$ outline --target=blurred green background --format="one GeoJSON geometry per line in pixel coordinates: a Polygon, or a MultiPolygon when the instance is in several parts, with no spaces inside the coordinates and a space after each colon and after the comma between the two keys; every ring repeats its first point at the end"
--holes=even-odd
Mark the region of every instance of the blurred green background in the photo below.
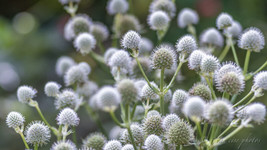
{"type": "MultiPolygon", "coordinates": [[[[23,104],[18,103],[16,96],[16,90],[18,85],[30,85],[38,90],[38,95],[37,99],[47,119],[55,126],[55,118],[58,112],[53,108],[53,99],[44,96],[43,87],[47,81],[57,81],[63,85],[63,80],[55,74],[55,65],[57,58],[63,55],[67,55],[72,57],[77,61],[88,61],[93,70],[89,78],[102,86],[102,79],[110,78],[102,72],[94,61],[87,56],[82,56],[75,51],[71,43],[66,41],[63,36],[64,25],[69,17],[65,12],[60,3],[56,0],[29,0],[25,1],[19,0],[1,0],[0,3],[0,101],[0,150],[17,150],[22,149],[23,144],[19,136],[12,129],[8,129],[5,123],[5,118],[8,112],[15,110],[20,112],[25,115],[27,123],[31,121],[40,119],[35,110],[23,104]]],[[[200,23],[196,26],[198,35],[206,28],[215,26],[215,20],[218,14],[223,11],[232,15],[235,20],[239,21],[244,28],[252,26],[260,28],[267,37],[267,0],[176,0],[177,12],[186,7],[196,9],[200,16],[200,23]]],[[[218,149],[267,150],[267,123],[264,124],[258,125],[254,128],[246,129],[234,137],[237,141],[224,145],[218,149]],[[244,141],[248,139],[253,141],[244,141]]],[[[81,0],[79,7],[79,13],[86,13],[95,21],[100,21],[106,24],[111,31],[113,17],[106,14],[106,6],[107,0],[81,0]]],[[[146,22],[148,13],[148,8],[151,0],[133,0],[134,6],[133,12],[139,19],[143,26],[148,29],[143,35],[150,38],[156,46],[156,35],[154,31],[149,30],[146,22]]],[[[97,130],[96,125],[92,122],[83,109],[78,112],[81,120],[78,131],[79,142],[89,133],[97,130]]],[[[164,40],[174,44],[178,38],[187,33],[186,30],[178,28],[176,18],[175,18],[164,40]]],[[[185,65],[182,69],[182,74],[187,78],[181,83],[175,85],[178,87],[188,90],[198,79],[195,73],[188,70],[185,65]]],[[[250,65],[250,71],[256,70],[267,58],[267,47],[261,53],[252,53],[250,65]]],[[[237,49],[237,52],[242,65],[243,63],[245,54],[244,50],[237,49]]],[[[112,124],[107,117],[102,117],[103,122],[105,122],[107,128],[110,128],[112,124]]],[[[267,104],[266,95],[257,100],[267,104]]],[[[246,86],[246,91],[248,91],[252,84],[250,79],[246,86]]],[[[111,40],[104,43],[107,49],[111,44],[111,40]]],[[[234,60],[229,54],[226,60],[234,60]]],[[[47,145],[44,149],[49,149],[47,145]]]]}

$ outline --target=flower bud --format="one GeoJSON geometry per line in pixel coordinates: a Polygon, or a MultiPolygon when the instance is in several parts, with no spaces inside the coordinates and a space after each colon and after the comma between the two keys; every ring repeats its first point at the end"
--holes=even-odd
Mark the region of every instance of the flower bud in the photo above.
{"type": "Polygon", "coordinates": [[[177,106],[182,106],[182,104],[186,101],[189,96],[187,92],[183,90],[179,89],[175,91],[173,95],[172,102],[174,104],[177,106]]]}
{"type": "Polygon", "coordinates": [[[129,31],[131,30],[135,31],[140,32],[142,28],[139,21],[135,16],[131,15],[120,15],[120,17],[115,18],[113,29],[115,34],[116,34],[116,37],[119,38],[129,31]]]}
{"type": "Polygon", "coordinates": [[[9,128],[15,128],[13,129],[19,128],[19,127],[24,125],[25,119],[24,117],[21,113],[17,112],[13,112],[15,111],[11,112],[7,115],[6,119],[6,123],[9,128]]]}
{"type": "Polygon", "coordinates": [[[121,150],[122,149],[122,145],[119,141],[115,140],[112,140],[107,143],[105,145],[103,149],[104,150],[121,150]]]}
{"type": "Polygon", "coordinates": [[[56,72],[59,76],[63,76],[67,71],[68,69],[76,64],[72,58],[67,56],[62,56],[57,60],[56,65],[56,72]]]}
{"type": "Polygon", "coordinates": [[[80,120],[76,112],[73,110],[69,108],[66,108],[62,110],[61,111],[57,117],[57,118],[58,125],[63,125],[74,126],[78,126],[80,120]]]}
{"type": "Polygon", "coordinates": [[[200,43],[204,45],[208,45],[206,46],[211,45],[217,47],[222,47],[224,42],[224,41],[223,37],[219,31],[214,28],[209,28],[203,32],[200,36],[200,43]]]}
{"type": "Polygon", "coordinates": [[[194,86],[189,90],[189,94],[192,96],[198,96],[205,100],[210,100],[211,98],[211,91],[208,86],[204,83],[200,83],[202,82],[194,84],[194,86]]]}
{"type": "Polygon", "coordinates": [[[140,53],[150,53],[148,52],[152,51],[153,47],[153,45],[152,41],[147,38],[141,38],[141,40],[138,46],[138,49],[140,53]]]}
{"type": "Polygon", "coordinates": [[[77,148],[75,144],[69,140],[65,141],[59,141],[53,144],[51,150],[77,150],[77,148]]]}
{"type": "Polygon", "coordinates": [[[252,103],[254,104],[250,104],[249,107],[248,105],[246,110],[248,117],[248,118],[253,119],[251,120],[259,124],[263,122],[265,120],[266,114],[266,109],[265,105],[264,105],[260,103],[252,103]]]}
{"type": "Polygon", "coordinates": [[[107,39],[109,35],[109,33],[108,28],[103,24],[98,22],[93,24],[92,25],[90,28],[90,32],[94,37],[97,42],[102,42],[106,40],[107,40],[107,39]]]}
{"type": "Polygon", "coordinates": [[[25,136],[27,143],[29,143],[33,145],[38,145],[39,147],[43,145],[46,145],[50,138],[51,138],[51,134],[49,129],[43,122],[37,121],[33,121],[35,122],[32,122],[26,127],[25,136]]]}
{"type": "Polygon", "coordinates": [[[110,47],[112,48],[108,48],[105,53],[104,56],[104,60],[107,65],[109,65],[109,61],[113,54],[117,51],[119,50],[116,48],[110,47]]]}
{"type": "Polygon", "coordinates": [[[107,12],[111,15],[113,15],[119,13],[126,13],[128,9],[129,5],[128,7],[128,2],[125,0],[109,0],[107,6],[107,12]]]}
{"type": "Polygon", "coordinates": [[[145,149],[148,150],[162,150],[164,147],[163,143],[162,143],[160,138],[156,135],[152,134],[153,135],[149,135],[146,139],[144,145],[145,149]]]}
{"type": "Polygon", "coordinates": [[[190,55],[188,59],[188,63],[189,69],[197,71],[200,71],[200,68],[201,62],[203,58],[203,56],[204,58],[206,54],[202,51],[200,50],[197,50],[193,51],[190,55]]]}
{"type": "Polygon", "coordinates": [[[254,86],[257,88],[264,89],[262,90],[267,90],[267,71],[263,71],[261,72],[256,74],[254,78],[254,86]]]}
{"type": "Polygon", "coordinates": [[[131,30],[132,31],[128,31],[123,37],[121,43],[122,47],[124,47],[126,49],[138,49],[139,44],[141,40],[141,36],[136,32],[131,30]]]}
{"type": "Polygon", "coordinates": [[[72,66],[66,73],[64,77],[64,81],[67,87],[68,86],[75,84],[80,84],[85,83],[88,79],[87,75],[84,69],[78,66],[72,66]]]}
{"type": "MultiPolygon", "coordinates": [[[[156,94],[153,90],[154,89],[151,89],[147,83],[143,86],[141,93],[141,96],[146,99],[153,99],[153,100],[158,98],[157,92],[156,94]]],[[[156,88],[158,88],[158,86],[153,82],[151,82],[151,85],[156,88]]]]}
{"type": "Polygon", "coordinates": [[[167,13],[163,11],[158,11],[154,12],[148,16],[148,23],[151,29],[154,30],[164,30],[168,27],[170,20],[170,19],[167,13]]]}
{"type": "Polygon", "coordinates": [[[211,55],[205,55],[207,56],[203,57],[203,60],[202,58],[200,69],[201,67],[201,72],[206,73],[213,73],[219,66],[219,60],[215,57],[211,55]]]}
{"type": "Polygon", "coordinates": [[[58,96],[55,102],[55,105],[57,109],[62,109],[68,107],[72,108],[73,109],[75,108],[77,103],[78,99],[77,95],[71,90],[67,89],[68,90],[64,90],[62,93],[61,92],[58,96]]]}
{"type": "Polygon", "coordinates": [[[102,150],[104,146],[107,141],[107,140],[103,134],[99,133],[93,133],[91,134],[87,137],[86,138],[83,142],[83,146],[86,147],[90,149],[98,150],[102,150]]]}
{"type": "Polygon", "coordinates": [[[176,59],[176,55],[172,48],[166,45],[162,45],[159,47],[153,52],[152,57],[152,65],[154,69],[169,69],[175,64],[177,60],[176,59]]]}
{"type": "Polygon", "coordinates": [[[106,112],[113,111],[117,108],[121,101],[121,96],[119,92],[114,88],[112,87],[106,86],[102,88],[101,88],[99,92],[98,91],[97,96],[98,102],[97,100],[98,106],[104,111],[108,111],[106,112]]]}
{"type": "Polygon", "coordinates": [[[196,117],[198,118],[202,118],[200,117],[204,116],[205,106],[206,105],[204,100],[203,100],[199,97],[191,97],[184,103],[183,108],[183,112],[185,115],[186,116],[192,118],[196,117]]]}
{"type": "Polygon", "coordinates": [[[55,82],[50,81],[52,82],[47,82],[45,86],[45,89],[44,90],[46,95],[50,97],[54,97],[58,95],[56,94],[59,94],[60,91],[59,91],[61,87],[62,86],[55,82]]]}
{"type": "Polygon", "coordinates": [[[161,0],[156,0],[154,1],[150,4],[149,11],[151,13],[158,11],[163,11],[167,13],[170,18],[173,18],[175,16],[176,10],[175,4],[171,1],[161,0]]]}
{"type": "Polygon", "coordinates": [[[153,116],[149,115],[151,116],[145,118],[143,124],[143,128],[147,136],[148,135],[153,134],[157,135],[161,135],[164,131],[162,121],[162,117],[159,115],[151,115],[153,116]]]}
{"type": "Polygon", "coordinates": [[[121,81],[118,84],[117,88],[121,95],[122,101],[126,103],[129,103],[137,101],[138,99],[139,92],[133,81],[129,79],[125,79],[121,81]]]}
{"type": "Polygon", "coordinates": [[[75,36],[77,37],[79,34],[87,32],[88,33],[89,33],[91,24],[91,19],[86,15],[78,15],[74,17],[71,20],[71,29],[75,36]]]}
{"type": "Polygon", "coordinates": [[[233,21],[232,16],[228,15],[230,14],[225,13],[221,13],[217,18],[216,23],[218,29],[225,29],[229,27],[233,24],[233,21]]]}
{"type": "MultiPolygon", "coordinates": [[[[142,128],[137,124],[132,124],[130,127],[134,141],[134,144],[138,145],[138,146],[142,145],[142,144],[144,141],[144,132],[142,128]]],[[[128,143],[133,144],[131,141],[131,139],[127,129],[125,129],[122,133],[121,137],[122,143],[128,143]]]]}
{"type": "Polygon", "coordinates": [[[199,18],[197,12],[189,8],[185,8],[183,9],[182,9],[178,15],[177,21],[179,26],[179,27],[184,28],[189,25],[197,24],[199,20],[199,18]]]}
{"type": "Polygon", "coordinates": [[[29,86],[27,86],[23,85],[25,86],[20,86],[17,91],[17,97],[20,102],[24,103],[28,103],[31,99],[35,97],[37,92],[36,90],[29,86]]]}
{"type": "Polygon", "coordinates": [[[176,114],[170,114],[166,116],[163,120],[163,126],[165,130],[167,130],[175,123],[181,120],[180,119],[176,114]]]}
{"type": "Polygon", "coordinates": [[[227,36],[228,35],[232,37],[239,37],[239,35],[240,35],[242,31],[242,27],[240,23],[236,21],[234,21],[231,26],[225,29],[224,34],[225,32],[227,36]]]}
{"type": "Polygon", "coordinates": [[[127,144],[123,146],[121,150],[134,150],[134,148],[132,144],[127,144]]]}
{"type": "Polygon", "coordinates": [[[91,50],[95,48],[96,42],[95,37],[88,33],[82,33],[78,35],[74,42],[74,45],[76,49],[84,55],[89,53],[91,50]]]}
{"type": "Polygon", "coordinates": [[[118,68],[123,69],[130,70],[131,66],[131,59],[128,53],[129,52],[127,52],[123,50],[118,50],[120,51],[117,51],[113,54],[109,60],[109,65],[112,67],[120,67],[118,68]]]}
{"type": "Polygon", "coordinates": [[[197,49],[197,44],[193,36],[189,35],[186,35],[182,37],[177,41],[176,48],[176,50],[179,52],[183,52],[189,54],[195,50],[197,49]]]}

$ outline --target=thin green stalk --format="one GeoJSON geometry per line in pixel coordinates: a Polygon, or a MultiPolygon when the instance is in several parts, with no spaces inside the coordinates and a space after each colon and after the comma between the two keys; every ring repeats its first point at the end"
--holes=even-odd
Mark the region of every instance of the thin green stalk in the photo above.
{"type": "Polygon", "coordinates": [[[185,61],[180,61],[176,70],[176,71],[171,80],[167,87],[165,88],[164,93],[166,93],[170,88],[174,82],[178,73],[180,70],[184,62],[185,61]]]}
{"type": "Polygon", "coordinates": [[[62,125],[59,125],[57,139],[58,142],[59,140],[60,142],[61,138],[62,132],[61,134],[62,130],[62,125]]]}
{"type": "Polygon", "coordinates": [[[232,125],[230,125],[216,138],[220,138],[229,131],[232,127],[232,125]]]}
{"type": "Polygon", "coordinates": [[[207,132],[208,127],[208,123],[205,123],[203,129],[203,131],[201,139],[203,141],[205,139],[207,132]]]}
{"type": "Polygon", "coordinates": [[[62,141],[65,142],[66,140],[67,135],[68,137],[68,125],[64,125],[63,129],[62,130],[62,134],[63,136],[62,141]]]}
{"type": "Polygon", "coordinates": [[[232,104],[235,102],[238,95],[236,94],[232,96],[231,101],[232,104]]]}
{"type": "Polygon", "coordinates": [[[132,120],[134,116],[137,105],[137,103],[135,103],[132,110],[130,118],[132,120]]]}
{"type": "Polygon", "coordinates": [[[28,145],[22,132],[19,128],[18,130],[18,134],[19,133],[22,139],[26,149],[30,149],[28,145]]]}
{"type": "Polygon", "coordinates": [[[248,80],[259,72],[267,66],[267,60],[265,63],[254,72],[247,77],[246,80],[248,80]]]}
{"type": "Polygon", "coordinates": [[[111,111],[109,112],[111,117],[113,120],[119,127],[124,128],[125,126],[120,123],[120,122],[116,117],[114,113],[114,111],[111,111]]]}
{"type": "Polygon", "coordinates": [[[231,44],[232,51],[234,58],[234,59],[237,65],[239,66],[239,62],[238,59],[234,45],[232,39],[229,39],[231,44]]]}
{"type": "Polygon", "coordinates": [[[76,146],[77,144],[77,138],[76,133],[76,129],[73,125],[72,130],[72,139],[75,144],[76,146]]]}
{"type": "Polygon", "coordinates": [[[249,61],[250,59],[251,51],[249,50],[247,50],[245,61],[244,65],[244,69],[243,74],[246,75],[248,70],[249,61]]]}
{"type": "Polygon", "coordinates": [[[204,76],[205,79],[211,91],[211,92],[213,99],[216,99],[217,98],[212,85],[208,77],[204,76]]]}
{"type": "Polygon", "coordinates": [[[248,101],[248,102],[234,112],[235,113],[241,110],[252,102],[258,97],[254,96],[248,101]]]}
{"type": "Polygon", "coordinates": [[[105,53],[105,49],[102,43],[103,42],[97,42],[97,44],[101,52],[101,53],[105,53]]]}
{"type": "Polygon", "coordinates": [[[220,55],[219,58],[220,62],[221,60],[222,62],[228,53],[230,49],[230,45],[227,43],[224,49],[220,55]]]}
{"type": "Polygon", "coordinates": [[[202,137],[202,131],[199,121],[196,121],[195,124],[196,124],[199,135],[199,137],[202,137]]]}
{"type": "Polygon", "coordinates": [[[187,29],[189,33],[193,35],[196,41],[197,41],[196,29],[195,28],[192,24],[189,24],[187,29]]]}
{"type": "Polygon", "coordinates": [[[89,53],[92,58],[97,61],[103,64],[105,64],[104,58],[98,54],[93,51],[89,51],[91,52],[89,53]]]}
{"type": "Polygon", "coordinates": [[[125,119],[126,123],[129,123],[129,104],[125,104],[125,119]]]}
{"type": "Polygon", "coordinates": [[[247,95],[238,102],[232,106],[235,107],[237,106],[246,100],[249,96],[253,94],[253,92],[251,90],[247,95]]]}
{"type": "Polygon", "coordinates": [[[132,132],[130,128],[130,125],[127,125],[127,130],[129,134],[131,142],[134,148],[134,150],[137,150],[137,148],[133,137],[132,132]]]}
{"type": "Polygon", "coordinates": [[[213,125],[212,125],[210,138],[209,139],[210,143],[214,138],[217,126],[213,125]]]}
{"type": "Polygon", "coordinates": [[[38,150],[38,144],[34,144],[34,150],[38,150]]]}
{"type": "MultiPolygon", "coordinates": [[[[244,128],[243,124],[242,126],[241,124],[240,126],[229,134],[225,137],[222,139],[220,140],[223,142],[224,142],[233,136],[240,131],[242,131],[240,130],[244,128]]],[[[217,144],[215,145],[214,146],[214,147],[218,145],[217,144]]]]}
{"type": "Polygon", "coordinates": [[[161,111],[162,115],[165,115],[164,106],[164,96],[163,91],[164,93],[163,89],[164,91],[164,73],[165,69],[163,69],[165,68],[161,69],[160,82],[160,113],[161,111]]]}

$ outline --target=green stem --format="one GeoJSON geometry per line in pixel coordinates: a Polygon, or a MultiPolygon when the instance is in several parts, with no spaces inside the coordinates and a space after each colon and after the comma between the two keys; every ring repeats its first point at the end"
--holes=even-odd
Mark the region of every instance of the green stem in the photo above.
{"type": "Polygon", "coordinates": [[[163,69],[165,68],[161,69],[160,82],[160,113],[161,111],[162,115],[165,115],[164,106],[164,96],[163,91],[164,93],[163,89],[164,91],[164,73],[165,69],[163,69]]]}
{"type": "Polygon", "coordinates": [[[92,58],[97,61],[103,64],[105,64],[104,58],[98,54],[93,51],[89,51],[91,52],[89,53],[92,58]]]}
{"type": "Polygon", "coordinates": [[[207,132],[208,127],[208,123],[205,123],[203,128],[203,132],[201,140],[203,141],[205,139],[207,132]]]}
{"type": "Polygon", "coordinates": [[[205,79],[211,91],[211,92],[213,99],[216,99],[217,98],[212,85],[208,77],[204,76],[205,79]]]}
{"type": "Polygon", "coordinates": [[[254,72],[247,77],[246,80],[248,80],[253,76],[255,75],[267,66],[267,60],[263,65],[254,72]]]}
{"type": "Polygon", "coordinates": [[[212,125],[210,138],[209,139],[210,143],[214,138],[214,137],[216,130],[216,126],[214,125],[212,125]]]}
{"type": "Polygon", "coordinates": [[[201,127],[199,121],[196,121],[195,124],[196,124],[199,135],[199,137],[202,137],[202,132],[201,127]]]}
{"type": "Polygon", "coordinates": [[[76,146],[77,144],[77,138],[76,133],[76,129],[73,125],[72,129],[73,133],[72,131],[72,139],[76,146]]]}
{"type": "Polygon", "coordinates": [[[129,104],[125,104],[125,122],[128,123],[129,123],[129,104]]]}
{"type": "Polygon", "coordinates": [[[248,68],[250,57],[251,51],[249,50],[247,50],[245,61],[244,65],[244,69],[243,74],[246,75],[248,70],[248,68]]]}
{"type": "Polygon", "coordinates": [[[51,125],[50,125],[43,115],[43,114],[40,109],[38,104],[35,100],[36,104],[35,102],[34,106],[36,109],[38,113],[46,125],[51,129],[52,129],[51,125]]]}
{"type": "Polygon", "coordinates": [[[63,139],[62,140],[64,143],[66,140],[67,135],[68,137],[68,125],[64,125],[63,129],[62,130],[63,139]]]}
{"type": "Polygon", "coordinates": [[[219,57],[219,60],[222,61],[223,61],[226,56],[228,53],[230,49],[230,46],[227,42],[227,44],[219,57]]]}
{"type": "Polygon", "coordinates": [[[119,127],[123,128],[126,127],[122,124],[120,122],[117,118],[114,113],[114,111],[111,111],[109,112],[111,117],[113,120],[119,127]]]}
{"type": "Polygon", "coordinates": [[[130,119],[132,120],[134,116],[137,105],[137,103],[135,103],[131,113],[130,119]]]}
{"type": "MultiPolygon", "coordinates": [[[[237,133],[242,129],[245,127],[242,125],[240,125],[240,126],[229,134],[225,137],[222,139],[220,140],[223,142],[224,142],[233,136],[237,133]]],[[[216,146],[218,145],[213,145],[216,146]]]]}
{"type": "Polygon", "coordinates": [[[62,130],[62,125],[59,125],[58,133],[57,137],[57,141],[60,141],[61,139],[62,132],[61,134],[62,130]]]}
{"type": "Polygon", "coordinates": [[[22,139],[26,149],[30,149],[28,145],[22,132],[19,128],[18,130],[18,134],[19,133],[22,139]]]}
{"type": "Polygon", "coordinates": [[[189,33],[193,35],[196,41],[197,41],[196,29],[195,28],[192,24],[189,24],[187,29],[189,33]]]}
{"type": "Polygon", "coordinates": [[[130,128],[130,125],[127,125],[127,130],[129,134],[131,142],[134,148],[134,150],[137,150],[137,148],[133,137],[132,132],[130,128]]]}
{"type": "Polygon", "coordinates": [[[101,52],[101,53],[105,53],[105,49],[102,43],[103,42],[97,42],[97,44],[101,52]]]}
{"type": "Polygon", "coordinates": [[[232,106],[235,107],[237,106],[246,100],[249,96],[253,94],[253,92],[251,90],[247,95],[238,102],[232,106]]]}
{"type": "Polygon", "coordinates": [[[243,109],[244,108],[252,102],[258,97],[254,96],[248,101],[248,102],[234,112],[235,113],[243,109]]]}
{"type": "Polygon", "coordinates": [[[38,144],[34,144],[34,150],[38,150],[38,144]]]}
{"type": "Polygon", "coordinates": [[[234,58],[235,61],[238,66],[239,66],[239,62],[238,59],[235,48],[233,43],[232,39],[233,38],[229,39],[231,44],[232,51],[234,58]]]}
{"type": "Polygon", "coordinates": [[[232,127],[232,125],[230,125],[216,138],[220,138],[229,131],[232,127]]]}

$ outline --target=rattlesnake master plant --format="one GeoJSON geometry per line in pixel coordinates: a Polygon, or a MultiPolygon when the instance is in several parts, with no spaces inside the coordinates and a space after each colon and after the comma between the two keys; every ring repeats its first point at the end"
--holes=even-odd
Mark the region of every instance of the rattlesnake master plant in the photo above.
{"type": "Polygon", "coordinates": [[[188,34],[178,38],[177,43],[161,43],[167,32],[176,13],[175,1],[155,0],[150,4],[147,25],[157,33],[158,42],[154,43],[146,37],[142,37],[144,31],[138,20],[133,14],[129,14],[128,10],[132,9],[132,4],[125,0],[109,0],[106,7],[108,13],[114,17],[112,30],[102,23],[93,21],[87,14],[77,15],[78,0],[60,0],[66,10],[73,17],[65,24],[64,33],[66,40],[71,41],[78,53],[89,56],[102,66],[103,71],[109,71],[114,80],[108,85],[96,83],[87,76],[95,75],[90,65],[86,62],[75,62],[70,56],[60,56],[55,66],[56,74],[64,79],[65,87],[53,81],[47,82],[44,87],[44,91],[47,97],[54,99],[55,109],[59,112],[56,120],[58,126],[53,126],[47,121],[38,104],[37,90],[27,85],[20,86],[17,91],[17,97],[20,102],[35,108],[43,121],[34,121],[25,127],[25,118],[21,113],[13,111],[8,114],[6,120],[7,126],[14,129],[21,136],[26,149],[34,148],[35,150],[52,142],[51,150],[75,150],[79,148],[83,150],[144,150],[183,149],[183,147],[192,147],[200,150],[207,149],[215,149],[241,130],[264,122],[266,115],[266,106],[258,102],[252,103],[258,98],[262,96],[267,89],[267,71],[262,71],[267,64],[267,61],[256,71],[249,70],[250,52],[260,52],[265,46],[264,37],[260,30],[254,27],[246,29],[242,34],[242,26],[229,14],[223,13],[218,16],[216,24],[218,29],[211,27],[203,31],[198,39],[194,26],[200,22],[197,12],[188,8],[181,9],[177,16],[177,21],[180,28],[187,28],[188,34]],[[80,118],[80,107],[85,107],[90,117],[97,125],[99,131],[90,134],[80,142],[81,137],[76,138],[75,128],[79,128],[80,118]],[[189,89],[177,89],[175,85],[183,85],[180,69],[187,66],[199,76],[198,80],[189,89]],[[99,115],[100,110],[109,114],[116,125],[108,132],[107,127],[103,125],[99,115]],[[235,48],[237,43],[241,49],[247,50],[244,66],[240,65],[235,48]],[[230,48],[232,49],[234,60],[225,62],[223,61],[230,48]],[[110,41],[114,41],[112,46],[104,48],[103,41],[110,41]],[[247,81],[254,77],[253,87],[245,86],[247,81]],[[239,95],[246,89],[251,89],[244,97],[239,95]],[[57,138],[51,141],[51,133],[57,138]],[[224,51],[220,51],[226,40],[224,51]],[[111,37],[108,30],[113,31],[111,37]],[[68,137],[73,133],[73,138],[68,137]],[[221,53],[218,59],[217,53],[221,53]]]}

